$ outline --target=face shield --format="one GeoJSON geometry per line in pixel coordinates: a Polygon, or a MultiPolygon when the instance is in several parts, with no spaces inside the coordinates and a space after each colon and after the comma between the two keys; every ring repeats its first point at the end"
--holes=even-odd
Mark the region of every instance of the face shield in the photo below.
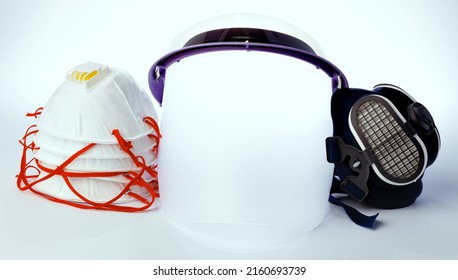
{"type": "Polygon", "coordinates": [[[229,250],[254,250],[277,246],[307,233],[319,225],[328,211],[328,198],[333,169],[326,161],[322,148],[325,137],[333,132],[328,111],[331,89],[348,85],[341,71],[317,53],[321,52],[315,41],[294,26],[273,18],[246,14],[236,14],[214,18],[196,25],[177,37],[174,50],[156,62],[149,73],[149,85],[154,97],[162,106],[161,131],[162,137],[158,162],[158,173],[161,190],[161,211],[168,220],[200,243],[229,250]]]}

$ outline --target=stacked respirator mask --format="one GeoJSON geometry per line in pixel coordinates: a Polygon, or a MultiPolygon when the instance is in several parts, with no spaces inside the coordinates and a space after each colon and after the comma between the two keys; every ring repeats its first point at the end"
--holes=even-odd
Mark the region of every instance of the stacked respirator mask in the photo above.
{"type": "Polygon", "coordinates": [[[81,208],[91,208],[132,212],[146,209],[151,206],[158,195],[156,165],[157,153],[160,137],[159,128],[156,122],[157,115],[149,98],[129,74],[122,70],[91,62],[88,62],[77,66],[69,71],[65,80],[48,101],[44,108],[40,108],[34,113],[27,115],[37,118],[37,123],[29,128],[20,142],[23,146],[23,153],[17,183],[20,190],[30,190],[51,200],[81,208]],[[30,150],[34,154],[32,159],[27,159],[30,150]]]}
{"type": "Polygon", "coordinates": [[[329,199],[332,203],[342,206],[353,221],[362,226],[372,227],[376,216],[367,217],[343,203],[331,194],[338,193],[347,194],[358,201],[382,208],[398,208],[412,204],[422,191],[422,177],[427,167],[434,162],[440,147],[440,138],[431,115],[425,107],[416,101],[403,90],[395,86],[385,84],[377,86],[372,90],[366,90],[350,88],[345,75],[336,66],[316,53],[312,46],[293,36],[272,30],[240,26],[209,30],[196,35],[186,42],[184,46],[166,55],[154,63],[149,74],[149,86],[154,97],[162,105],[166,72],[169,66],[185,58],[204,53],[224,51],[241,51],[264,52],[292,57],[309,63],[321,70],[331,78],[332,86],[331,115],[332,115],[334,135],[326,140],[327,161],[336,165],[329,199]]]}

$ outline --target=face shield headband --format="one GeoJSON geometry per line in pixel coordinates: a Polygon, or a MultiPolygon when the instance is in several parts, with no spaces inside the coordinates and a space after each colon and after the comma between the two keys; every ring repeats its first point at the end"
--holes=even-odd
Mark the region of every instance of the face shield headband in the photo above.
{"type": "MultiPolygon", "coordinates": [[[[347,80],[342,72],[334,65],[325,59],[317,55],[310,46],[294,37],[281,33],[268,30],[247,28],[232,28],[228,29],[220,29],[202,33],[190,39],[183,48],[174,51],[166,55],[153,64],[150,70],[148,79],[150,89],[155,99],[162,105],[164,86],[167,68],[174,63],[179,61],[184,58],[205,53],[223,51],[250,51],[265,52],[283,55],[295,58],[310,63],[327,74],[332,80],[332,87],[333,91],[339,88],[347,88],[348,84],[347,80]]],[[[277,70],[273,69],[272,74],[277,70]]]]}

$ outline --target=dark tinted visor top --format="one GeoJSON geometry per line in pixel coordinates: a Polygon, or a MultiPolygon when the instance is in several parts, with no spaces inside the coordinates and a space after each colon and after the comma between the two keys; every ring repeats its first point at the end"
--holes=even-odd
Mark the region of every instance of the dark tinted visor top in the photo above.
{"type": "Polygon", "coordinates": [[[292,36],[282,33],[268,30],[252,28],[228,28],[226,29],[220,29],[204,32],[193,37],[183,46],[185,47],[207,43],[228,42],[242,42],[259,43],[279,45],[291,47],[303,50],[311,53],[316,54],[314,50],[306,43],[292,36]]]}

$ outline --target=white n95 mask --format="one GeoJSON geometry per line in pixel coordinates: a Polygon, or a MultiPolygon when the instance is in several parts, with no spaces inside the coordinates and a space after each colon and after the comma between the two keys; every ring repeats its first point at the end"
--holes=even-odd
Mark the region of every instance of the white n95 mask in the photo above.
{"type": "Polygon", "coordinates": [[[97,63],[87,62],[76,67],[68,72],[66,79],[49,100],[44,108],[39,108],[36,112],[27,115],[37,118],[37,123],[29,128],[20,142],[24,146],[20,169],[17,179],[17,185],[20,190],[30,190],[51,200],[80,208],[126,211],[140,211],[150,207],[158,196],[156,166],[158,145],[161,136],[156,122],[157,116],[151,101],[142,88],[123,70],[110,68],[97,63]],[[27,159],[29,150],[33,153],[33,159],[27,159]]]}

